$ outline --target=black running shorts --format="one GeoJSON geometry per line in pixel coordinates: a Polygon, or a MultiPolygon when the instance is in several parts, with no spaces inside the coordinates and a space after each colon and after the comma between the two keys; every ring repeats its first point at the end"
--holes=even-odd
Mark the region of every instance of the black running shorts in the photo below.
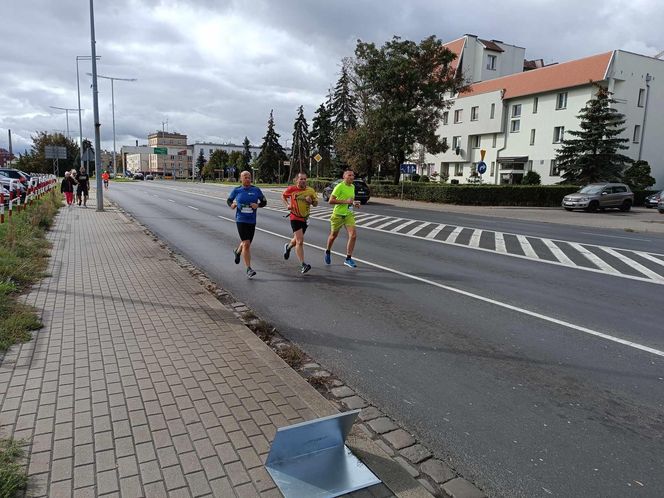
{"type": "Polygon", "coordinates": [[[237,222],[236,224],[239,236],[242,241],[246,241],[247,240],[251,242],[253,239],[255,231],[255,224],[237,222]]]}
{"type": "Polygon", "coordinates": [[[293,233],[294,233],[299,230],[302,230],[303,234],[306,232],[308,226],[306,221],[296,220],[290,220],[290,222],[292,229],[293,233]]]}

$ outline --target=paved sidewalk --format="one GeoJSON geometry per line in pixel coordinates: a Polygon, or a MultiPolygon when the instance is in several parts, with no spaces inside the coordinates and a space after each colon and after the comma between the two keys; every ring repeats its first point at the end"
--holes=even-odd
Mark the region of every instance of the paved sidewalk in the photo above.
{"type": "MultiPolygon", "coordinates": [[[[266,497],[281,496],[263,465],[277,427],[336,413],[333,407],[245,326],[198,281],[174,261],[162,245],[112,207],[102,214],[93,208],[64,207],[49,237],[53,245],[48,276],[26,298],[26,302],[41,310],[44,326],[29,343],[13,347],[0,361],[0,436],[27,439],[29,485],[27,496],[181,496],[266,497]]],[[[385,454],[355,434],[364,456],[385,466],[369,465],[400,496],[430,496],[418,482],[398,470],[385,454]]],[[[394,496],[385,485],[377,485],[352,496],[394,496]]]]}

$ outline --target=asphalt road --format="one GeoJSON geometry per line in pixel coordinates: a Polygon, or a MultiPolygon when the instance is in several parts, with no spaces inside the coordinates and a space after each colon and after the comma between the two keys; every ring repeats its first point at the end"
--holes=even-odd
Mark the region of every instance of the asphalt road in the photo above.
{"type": "Polygon", "coordinates": [[[268,208],[259,211],[258,229],[252,248],[253,266],[259,274],[252,280],[246,279],[242,266],[234,265],[232,251],[238,240],[231,210],[224,204],[228,189],[215,185],[141,182],[113,184],[109,197],[269,322],[353,388],[416,435],[431,450],[492,496],[662,496],[664,479],[664,237],[542,223],[372,205],[363,206],[360,211],[369,215],[366,227],[359,226],[355,271],[341,265],[346,235],[338,236],[332,266],[322,264],[322,251],[328,230],[326,205],[313,215],[307,235],[306,259],[314,267],[308,275],[300,275],[294,253],[284,262],[281,248],[291,234],[276,192],[267,190],[268,208]]]}

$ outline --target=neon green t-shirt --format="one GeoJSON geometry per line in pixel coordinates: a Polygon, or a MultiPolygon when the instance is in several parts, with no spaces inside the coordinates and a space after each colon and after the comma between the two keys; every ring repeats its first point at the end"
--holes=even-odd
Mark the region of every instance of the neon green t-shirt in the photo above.
{"type": "MultiPolygon", "coordinates": [[[[343,181],[337,184],[331,194],[333,196],[338,200],[342,200],[341,201],[355,198],[355,189],[354,184],[348,185],[343,181]]],[[[351,211],[348,204],[335,204],[333,210],[334,215],[344,216],[348,215],[351,211]]]]}

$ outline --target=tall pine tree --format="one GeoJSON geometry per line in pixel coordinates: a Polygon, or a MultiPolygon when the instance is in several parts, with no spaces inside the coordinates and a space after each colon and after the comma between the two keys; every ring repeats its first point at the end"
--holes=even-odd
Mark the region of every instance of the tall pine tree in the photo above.
{"type": "Polygon", "coordinates": [[[351,91],[350,80],[347,68],[343,64],[340,76],[335,88],[329,105],[333,126],[336,133],[341,133],[357,127],[357,121],[356,104],[355,99],[351,91]]]}
{"type": "Polygon", "coordinates": [[[290,162],[289,178],[293,177],[294,171],[300,173],[305,172],[309,164],[310,156],[309,127],[303,112],[303,106],[298,107],[298,115],[295,121],[292,142],[292,154],[290,162]]]}
{"type": "Polygon", "coordinates": [[[322,173],[325,177],[330,170],[332,153],[334,141],[333,134],[333,127],[330,112],[324,104],[321,104],[317,110],[312,121],[312,129],[310,135],[310,144],[313,150],[319,154],[322,158],[317,165],[317,173],[322,173]]]}
{"type": "Polygon", "coordinates": [[[243,142],[243,165],[245,170],[248,169],[252,159],[252,157],[250,149],[250,143],[249,139],[245,135],[245,138],[243,142]]]}
{"type": "Polygon", "coordinates": [[[261,147],[261,151],[256,161],[256,166],[259,170],[259,174],[262,180],[268,182],[281,182],[285,172],[282,164],[287,158],[283,148],[279,142],[280,135],[274,130],[274,124],[273,111],[271,110],[266,134],[263,138],[263,143],[261,147]]]}
{"type": "Polygon", "coordinates": [[[618,181],[622,178],[624,169],[634,160],[618,152],[628,148],[625,144],[630,139],[619,137],[625,129],[624,125],[625,121],[624,116],[611,106],[616,103],[606,88],[596,85],[597,91],[595,98],[589,100],[577,116],[580,121],[580,130],[566,132],[574,138],[563,139],[562,146],[557,152],[556,160],[559,168],[564,171],[563,176],[563,183],[584,184],[605,181],[618,181]]]}
{"type": "Polygon", "coordinates": [[[204,156],[204,153],[202,148],[199,153],[198,157],[196,161],[196,176],[197,176],[201,179],[203,179],[203,170],[206,163],[207,162],[204,156]]]}

